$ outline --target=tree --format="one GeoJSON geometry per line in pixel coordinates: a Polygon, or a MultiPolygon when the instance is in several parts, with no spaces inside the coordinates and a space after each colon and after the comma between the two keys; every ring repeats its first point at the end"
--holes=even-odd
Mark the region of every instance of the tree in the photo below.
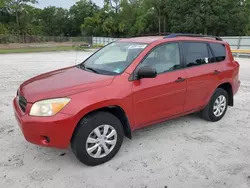
{"type": "Polygon", "coordinates": [[[7,25],[5,24],[0,23],[0,35],[4,35],[9,34],[9,31],[7,25]]]}
{"type": "Polygon", "coordinates": [[[39,18],[39,15],[41,11],[41,9],[35,8],[29,5],[23,5],[24,12],[23,10],[19,17],[19,21],[20,25],[18,26],[17,24],[17,26],[19,30],[22,35],[42,35],[42,26],[41,22],[39,18]]]}
{"type": "Polygon", "coordinates": [[[71,28],[72,30],[71,34],[74,36],[80,35],[81,33],[81,26],[83,23],[85,18],[90,17],[92,17],[99,9],[96,4],[95,4],[91,1],[83,0],[79,0],[81,1],[77,1],[76,4],[71,7],[69,11],[70,17],[72,24],[71,28]]]}
{"type": "Polygon", "coordinates": [[[49,36],[65,36],[70,35],[70,25],[69,14],[68,10],[62,8],[58,8],[54,6],[50,6],[45,8],[41,11],[39,18],[42,20],[43,30],[44,33],[49,36]]]}
{"type": "Polygon", "coordinates": [[[165,16],[163,16],[167,13],[165,12],[167,5],[168,7],[168,1],[166,0],[145,0],[145,6],[147,6],[150,11],[151,9],[151,11],[156,13],[156,15],[158,22],[158,32],[161,33],[162,18],[164,18],[164,24],[165,22],[165,16]]]}
{"type": "Polygon", "coordinates": [[[110,0],[109,2],[111,7],[115,12],[117,14],[119,12],[121,5],[119,4],[121,4],[120,0],[110,0]]]}
{"type": "Polygon", "coordinates": [[[15,16],[17,28],[20,34],[21,34],[20,31],[20,17],[23,11],[25,11],[25,6],[28,4],[34,4],[38,2],[35,0],[5,0],[5,6],[7,6],[9,10],[9,12],[13,13],[15,16]]]}
{"type": "Polygon", "coordinates": [[[79,0],[69,9],[65,9],[51,6],[41,9],[33,7],[37,0],[0,0],[0,34],[9,35],[38,35],[61,36],[74,36],[85,35],[106,36],[121,37],[138,36],[146,34],[171,32],[194,33],[200,33],[218,35],[250,35],[250,0],[104,0],[104,7],[101,8],[91,1],[87,0],[79,0]]]}
{"type": "Polygon", "coordinates": [[[100,19],[98,18],[98,14],[94,15],[96,16],[90,17],[86,17],[84,20],[84,24],[81,25],[81,28],[82,34],[87,35],[98,35],[99,33],[98,34],[98,29],[96,29],[100,23],[100,19]]]}
{"type": "Polygon", "coordinates": [[[2,8],[6,6],[6,0],[0,0],[0,8],[2,8]]]}

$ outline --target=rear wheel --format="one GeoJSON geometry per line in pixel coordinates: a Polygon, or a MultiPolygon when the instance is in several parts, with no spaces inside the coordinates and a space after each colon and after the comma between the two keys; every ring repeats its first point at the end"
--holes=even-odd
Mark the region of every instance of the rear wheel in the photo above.
{"type": "Polygon", "coordinates": [[[212,97],[209,103],[202,112],[202,117],[207,120],[210,121],[214,122],[218,121],[223,118],[227,110],[228,104],[228,94],[225,90],[221,88],[217,88],[212,97]]]}
{"type": "Polygon", "coordinates": [[[83,163],[87,165],[93,166],[101,164],[106,162],[113,158],[119,150],[122,144],[123,140],[123,128],[121,123],[119,119],[114,115],[107,112],[98,112],[90,115],[84,118],[80,121],[78,126],[75,131],[71,142],[71,146],[74,153],[77,158],[83,163]]]}

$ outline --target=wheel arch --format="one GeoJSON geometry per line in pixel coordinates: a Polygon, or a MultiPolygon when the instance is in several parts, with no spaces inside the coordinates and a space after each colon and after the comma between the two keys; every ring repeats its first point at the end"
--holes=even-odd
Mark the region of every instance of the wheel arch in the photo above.
{"type": "Polygon", "coordinates": [[[112,114],[118,118],[121,121],[123,128],[125,136],[129,138],[130,139],[132,138],[132,134],[131,125],[129,121],[129,119],[126,114],[124,110],[120,106],[114,105],[110,105],[112,106],[107,106],[96,109],[89,112],[82,117],[81,118],[78,122],[73,132],[71,139],[71,141],[77,131],[79,126],[79,122],[84,118],[94,113],[96,113],[102,111],[108,112],[112,114]]]}
{"type": "Polygon", "coordinates": [[[225,90],[228,94],[229,99],[228,104],[229,106],[233,106],[234,104],[234,100],[233,93],[232,84],[230,82],[226,82],[221,84],[215,89],[220,88],[221,88],[225,90]]]}

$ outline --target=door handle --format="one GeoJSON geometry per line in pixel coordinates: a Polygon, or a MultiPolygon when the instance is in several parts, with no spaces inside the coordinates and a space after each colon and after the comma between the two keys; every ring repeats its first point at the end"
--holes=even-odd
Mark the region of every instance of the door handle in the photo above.
{"type": "Polygon", "coordinates": [[[216,70],[212,73],[215,75],[221,74],[220,73],[220,71],[216,70]]]}
{"type": "Polygon", "coordinates": [[[177,80],[174,81],[177,83],[179,83],[185,81],[187,79],[180,77],[179,76],[177,80]]]}

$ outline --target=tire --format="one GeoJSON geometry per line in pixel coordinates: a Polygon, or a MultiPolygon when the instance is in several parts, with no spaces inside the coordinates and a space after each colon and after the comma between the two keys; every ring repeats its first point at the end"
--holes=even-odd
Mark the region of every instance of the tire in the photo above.
{"type": "MultiPolygon", "coordinates": [[[[203,118],[208,121],[215,122],[221,120],[225,114],[227,110],[228,106],[228,94],[225,90],[221,88],[217,88],[214,93],[211,99],[210,100],[209,104],[203,109],[201,113],[203,118]],[[222,96],[225,97],[225,107],[222,113],[221,114],[221,110],[216,116],[214,110],[214,105],[218,103],[215,103],[218,98],[222,96]]],[[[215,110],[216,112],[216,109],[215,110]]]]}
{"type": "Polygon", "coordinates": [[[71,143],[72,150],[78,160],[83,163],[89,166],[95,166],[106,162],[112,159],[116,155],[119,150],[121,146],[123,141],[124,133],[122,125],[120,121],[117,117],[110,113],[102,111],[96,112],[85,117],[80,121],[76,129],[72,138],[71,143]],[[107,137],[116,133],[117,134],[109,138],[103,138],[106,126],[109,125],[109,130],[108,128],[106,132],[107,137]],[[99,130],[99,138],[93,130],[99,130]],[[104,148],[111,150],[110,153],[105,152],[104,148]],[[91,152],[93,153],[88,153],[88,151],[91,151],[90,148],[97,148],[91,152]],[[106,143],[113,141],[113,146],[106,143]],[[105,143],[106,147],[103,147],[105,143]],[[98,143],[96,141],[99,139],[98,143]],[[94,137],[94,144],[93,142],[94,137]],[[88,139],[88,144],[87,142],[88,139]]]}

